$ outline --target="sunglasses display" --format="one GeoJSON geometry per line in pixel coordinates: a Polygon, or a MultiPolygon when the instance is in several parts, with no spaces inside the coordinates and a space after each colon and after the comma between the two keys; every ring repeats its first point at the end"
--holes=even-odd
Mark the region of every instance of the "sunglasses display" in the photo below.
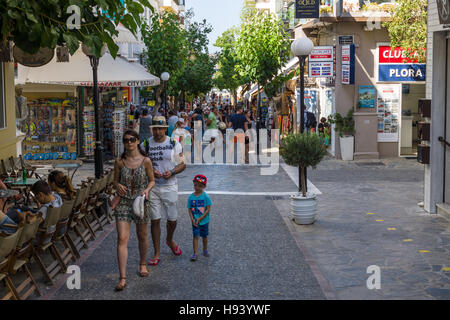
{"type": "Polygon", "coordinates": [[[137,140],[137,138],[133,137],[131,138],[124,138],[123,141],[124,144],[131,143],[135,143],[137,140]]]}

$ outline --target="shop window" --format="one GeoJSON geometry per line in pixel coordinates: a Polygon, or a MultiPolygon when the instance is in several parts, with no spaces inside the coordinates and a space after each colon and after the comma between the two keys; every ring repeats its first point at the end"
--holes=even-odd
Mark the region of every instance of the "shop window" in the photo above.
{"type": "Polygon", "coordinates": [[[6,127],[6,119],[5,108],[6,110],[5,101],[5,89],[4,70],[4,64],[0,62],[0,129],[2,129],[6,127]]]}

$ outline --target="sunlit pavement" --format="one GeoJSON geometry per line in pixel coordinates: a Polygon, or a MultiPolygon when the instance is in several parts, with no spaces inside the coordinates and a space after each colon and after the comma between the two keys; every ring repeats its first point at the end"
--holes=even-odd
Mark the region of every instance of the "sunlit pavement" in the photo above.
{"type": "MultiPolygon", "coordinates": [[[[320,190],[317,221],[313,225],[297,226],[290,217],[289,194],[297,190],[293,169],[281,164],[277,174],[273,176],[262,176],[259,166],[191,165],[179,176],[179,221],[175,238],[184,251],[181,257],[174,256],[163,241],[160,265],[152,268],[149,278],[138,278],[138,253],[136,235],[131,236],[128,269],[128,286],[122,293],[114,293],[113,289],[118,280],[116,257],[116,232],[112,225],[109,233],[81,264],[82,290],[68,290],[61,279],[58,289],[46,290],[44,298],[55,299],[193,299],[298,299],[450,299],[450,242],[449,221],[439,216],[427,214],[416,204],[422,200],[423,167],[413,160],[394,159],[345,162],[328,158],[318,166],[317,170],[309,170],[308,175],[313,187],[320,190]],[[214,203],[210,234],[210,258],[200,256],[198,262],[191,262],[192,244],[191,228],[185,207],[187,198],[192,189],[192,178],[197,172],[208,176],[208,189],[214,203]],[[367,272],[368,266],[378,266],[380,270],[380,289],[368,289],[367,280],[372,274],[367,272]]],[[[93,165],[87,164],[79,170],[78,179],[93,172],[93,165]]]]}

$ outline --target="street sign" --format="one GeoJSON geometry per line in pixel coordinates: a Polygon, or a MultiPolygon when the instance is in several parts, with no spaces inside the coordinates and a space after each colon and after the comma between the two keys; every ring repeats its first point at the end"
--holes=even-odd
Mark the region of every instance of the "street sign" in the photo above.
{"type": "Polygon", "coordinates": [[[354,84],[355,76],[355,47],[352,43],[351,45],[343,45],[342,48],[342,61],[341,66],[342,64],[341,83],[344,84],[354,84]]]}
{"type": "Polygon", "coordinates": [[[319,18],[319,0],[295,0],[295,18],[298,19],[315,18],[319,18]]]}
{"type": "Polygon", "coordinates": [[[338,39],[339,39],[339,43],[340,45],[344,45],[353,44],[354,42],[354,40],[353,35],[342,35],[344,36],[339,36],[338,39]]]}

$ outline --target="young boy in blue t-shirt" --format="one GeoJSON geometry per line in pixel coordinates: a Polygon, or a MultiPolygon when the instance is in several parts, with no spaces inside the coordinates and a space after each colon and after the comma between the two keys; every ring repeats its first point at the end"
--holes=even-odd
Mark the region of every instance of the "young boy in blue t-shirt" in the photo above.
{"type": "Polygon", "coordinates": [[[198,256],[198,240],[201,235],[203,241],[203,255],[206,257],[210,256],[207,249],[209,229],[210,213],[212,202],[210,198],[204,191],[206,187],[207,179],[204,175],[196,175],[193,180],[194,188],[194,192],[189,197],[187,207],[192,222],[193,232],[193,247],[194,253],[191,258],[191,261],[196,261],[198,256]]]}

